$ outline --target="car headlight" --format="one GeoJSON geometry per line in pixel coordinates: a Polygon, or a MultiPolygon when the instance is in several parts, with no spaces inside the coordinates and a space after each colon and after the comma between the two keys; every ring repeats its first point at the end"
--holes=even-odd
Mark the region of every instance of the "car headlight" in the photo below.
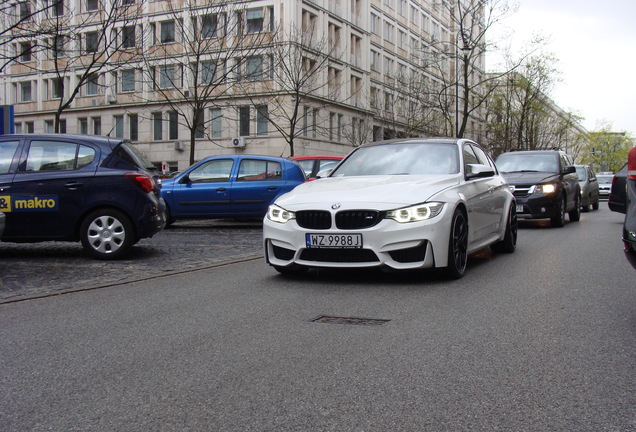
{"type": "Polygon", "coordinates": [[[536,185],[534,192],[547,194],[554,193],[556,190],[556,184],[544,184],[540,185],[536,185]]]}
{"type": "Polygon", "coordinates": [[[439,214],[443,208],[444,203],[435,202],[433,203],[426,203],[404,208],[393,210],[387,212],[386,218],[395,220],[400,223],[403,223],[421,221],[433,218],[439,214]]]}
{"type": "Polygon", "coordinates": [[[273,204],[268,207],[267,218],[272,221],[279,223],[285,223],[292,219],[295,219],[295,213],[286,210],[274,204],[273,204]]]}

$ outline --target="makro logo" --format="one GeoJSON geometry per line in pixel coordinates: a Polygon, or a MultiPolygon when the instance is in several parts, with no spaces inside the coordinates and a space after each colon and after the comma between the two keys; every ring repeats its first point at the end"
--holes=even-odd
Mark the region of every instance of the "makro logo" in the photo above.
{"type": "Polygon", "coordinates": [[[31,195],[27,196],[23,196],[13,195],[8,205],[10,210],[7,210],[12,212],[31,211],[54,211],[58,209],[58,199],[57,195],[49,195],[35,196],[31,195]]]}

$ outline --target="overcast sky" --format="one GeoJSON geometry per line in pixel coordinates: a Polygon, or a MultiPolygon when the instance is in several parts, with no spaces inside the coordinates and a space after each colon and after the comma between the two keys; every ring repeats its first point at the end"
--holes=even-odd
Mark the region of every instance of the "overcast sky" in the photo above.
{"type": "Polygon", "coordinates": [[[590,130],[596,130],[601,123],[610,123],[614,131],[626,131],[636,138],[636,0],[519,0],[519,10],[503,22],[512,36],[511,40],[518,50],[536,32],[549,38],[547,49],[560,60],[556,67],[561,73],[562,82],[557,83],[550,96],[562,109],[584,116],[583,126],[590,130]]]}

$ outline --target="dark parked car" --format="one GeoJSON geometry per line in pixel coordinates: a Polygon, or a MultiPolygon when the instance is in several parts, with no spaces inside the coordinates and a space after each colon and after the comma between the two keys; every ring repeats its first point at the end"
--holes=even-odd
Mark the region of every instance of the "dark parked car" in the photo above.
{"type": "Polygon", "coordinates": [[[308,155],[304,156],[295,156],[290,158],[297,162],[303,170],[307,179],[312,180],[316,178],[318,172],[328,169],[333,169],[343,158],[342,156],[326,155],[308,155]]]}
{"type": "MultiPolygon", "coordinates": [[[[0,212],[0,239],[4,231],[5,223],[5,216],[3,212],[0,212]]],[[[0,207],[2,205],[1,201],[0,203],[0,207]]]]}
{"type": "Polygon", "coordinates": [[[54,240],[79,241],[91,256],[101,259],[116,259],[126,254],[135,243],[160,231],[165,226],[165,206],[161,198],[154,168],[133,146],[124,140],[100,137],[56,134],[41,135],[0,135],[0,210],[6,215],[6,226],[1,240],[7,242],[34,242],[54,240]]]}
{"type": "Polygon", "coordinates": [[[627,198],[626,203],[626,214],[623,231],[623,239],[625,247],[631,262],[636,267],[636,147],[634,147],[629,151],[628,158],[628,165],[626,183],[627,198]]]}
{"type": "Polygon", "coordinates": [[[608,202],[608,205],[611,211],[626,214],[626,203],[627,171],[628,167],[627,163],[614,175],[612,182],[611,190],[608,202]]]}
{"type": "Polygon", "coordinates": [[[579,179],[579,183],[581,196],[581,209],[586,212],[590,210],[590,207],[595,210],[599,210],[599,184],[596,176],[592,168],[587,165],[575,165],[579,179]]]}
{"type": "Polygon", "coordinates": [[[262,218],[267,211],[269,204],[276,198],[306,181],[304,173],[298,164],[286,158],[254,155],[228,155],[209,157],[195,164],[174,178],[163,181],[161,193],[167,203],[168,224],[178,219],[193,218],[262,218]]]}
{"type": "Polygon", "coordinates": [[[558,150],[532,150],[528,151],[515,151],[502,154],[496,160],[496,166],[509,183],[517,202],[517,214],[520,219],[538,219],[549,218],[553,227],[562,227],[565,223],[565,213],[569,214],[570,221],[576,222],[580,220],[580,188],[577,174],[570,158],[565,152],[558,150]]]}

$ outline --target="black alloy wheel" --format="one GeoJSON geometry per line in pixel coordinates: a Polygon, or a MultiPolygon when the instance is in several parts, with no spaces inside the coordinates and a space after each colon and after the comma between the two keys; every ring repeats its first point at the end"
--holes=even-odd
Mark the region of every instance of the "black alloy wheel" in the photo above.
{"type": "Polygon", "coordinates": [[[446,271],[447,275],[453,279],[460,279],[464,274],[466,269],[468,257],[467,251],[468,247],[468,226],[466,216],[462,210],[456,209],[453,216],[449,239],[448,264],[446,271]]]}

